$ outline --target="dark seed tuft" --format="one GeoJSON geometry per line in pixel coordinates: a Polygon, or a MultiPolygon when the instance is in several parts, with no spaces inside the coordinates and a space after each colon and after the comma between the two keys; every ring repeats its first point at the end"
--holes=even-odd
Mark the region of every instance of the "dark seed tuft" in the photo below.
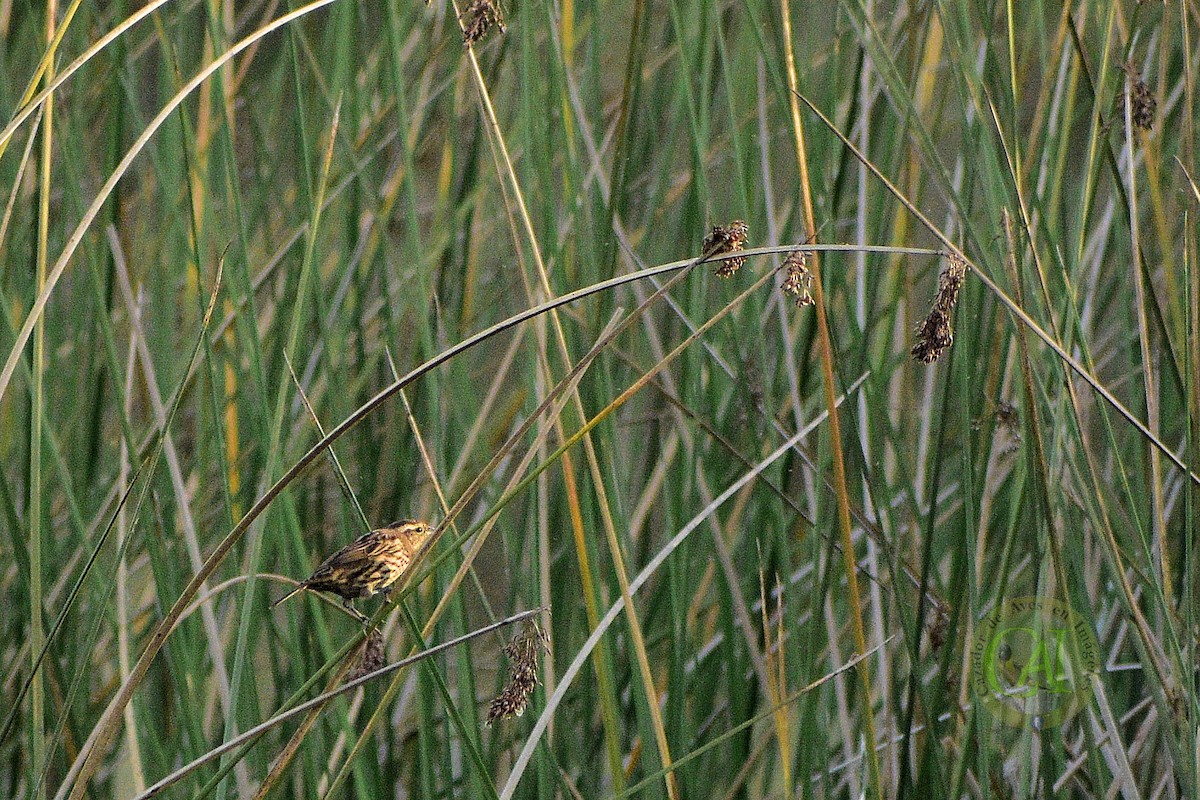
{"type": "MultiPolygon", "coordinates": [[[[1130,61],[1124,65],[1123,69],[1128,78],[1128,89],[1130,121],[1134,128],[1145,131],[1151,130],[1157,108],[1157,100],[1147,84],[1142,78],[1139,69],[1130,61]]],[[[1123,88],[1117,99],[1117,116],[1120,125],[1124,127],[1126,92],[1123,88]]]]}
{"type": "Polygon", "coordinates": [[[538,682],[537,667],[537,656],[539,651],[549,652],[549,637],[531,619],[514,639],[503,647],[503,651],[510,661],[508,683],[490,705],[485,724],[490,725],[499,720],[522,715],[538,682]]]}
{"type": "Polygon", "coordinates": [[[797,307],[801,307],[814,304],[814,300],[811,293],[813,281],[813,277],[808,268],[809,253],[805,251],[794,251],[788,255],[783,264],[785,272],[785,278],[781,286],[783,294],[793,298],[797,307]]]}
{"type": "Polygon", "coordinates": [[[483,39],[490,31],[492,27],[497,27],[502,34],[506,29],[502,10],[496,0],[473,0],[463,13],[466,20],[464,24],[464,45],[469,46],[483,39]]]}
{"type": "Polygon", "coordinates": [[[951,255],[939,278],[938,288],[930,313],[916,328],[917,343],[913,346],[911,353],[915,360],[928,364],[937,360],[953,343],[953,330],[951,319],[967,269],[966,262],[957,256],[951,255]]]}
{"type": "Polygon", "coordinates": [[[934,651],[938,651],[945,644],[949,623],[949,607],[943,603],[935,601],[933,608],[933,615],[928,627],[930,645],[934,651]]]}
{"type": "Polygon", "coordinates": [[[384,662],[383,643],[383,638],[381,633],[376,629],[371,631],[357,652],[357,662],[354,668],[346,678],[346,682],[353,681],[382,667],[384,662]]]}
{"type": "MultiPolygon", "coordinates": [[[[743,250],[748,236],[748,226],[743,220],[735,220],[727,226],[714,226],[702,244],[703,258],[707,259],[743,250]]],[[[722,260],[717,267],[716,276],[723,278],[732,277],[746,262],[745,255],[722,260]]]]}

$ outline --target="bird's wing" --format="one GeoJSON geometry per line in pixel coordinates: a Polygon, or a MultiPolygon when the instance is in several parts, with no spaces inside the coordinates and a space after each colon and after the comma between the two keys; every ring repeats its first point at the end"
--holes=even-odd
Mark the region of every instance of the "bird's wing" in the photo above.
{"type": "Polygon", "coordinates": [[[317,572],[334,564],[345,565],[367,560],[371,560],[378,547],[377,541],[368,533],[360,537],[353,542],[329,557],[318,567],[317,572]]]}

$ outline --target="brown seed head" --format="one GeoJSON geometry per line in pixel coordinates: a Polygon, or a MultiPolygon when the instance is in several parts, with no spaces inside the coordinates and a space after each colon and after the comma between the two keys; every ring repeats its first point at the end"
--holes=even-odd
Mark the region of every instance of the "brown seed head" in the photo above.
{"type": "MultiPolygon", "coordinates": [[[[1146,83],[1142,78],[1139,70],[1131,61],[1122,66],[1128,77],[1129,85],[1128,92],[1129,100],[1130,122],[1134,128],[1147,131],[1152,128],[1157,105],[1157,100],[1146,83]]],[[[1117,113],[1120,124],[1124,127],[1126,93],[1123,89],[1117,100],[1117,113]]]]}
{"type": "Polygon", "coordinates": [[[910,351],[914,359],[929,364],[936,360],[953,344],[953,332],[951,318],[967,269],[966,262],[957,256],[951,255],[939,278],[938,289],[933,302],[933,306],[929,314],[916,328],[917,342],[910,351]]]}
{"type": "Polygon", "coordinates": [[[914,359],[926,364],[930,364],[937,360],[953,343],[953,330],[948,317],[941,310],[934,308],[930,313],[917,327],[916,332],[918,341],[912,348],[911,353],[914,359]]]}
{"type": "Polygon", "coordinates": [[[808,268],[809,253],[805,251],[794,251],[787,256],[784,262],[785,278],[780,290],[786,295],[793,298],[797,307],[812,305],[814,301],[811,292],[813,281],[813,277],[808,268]]]}
{"type": "Polygon", "coordinates": [[[466,20],[464,24],[464,45],[469,46],[484,38],[493,26],[498,27],[501,33],[505,32],[506,28],[501,8],[495,0],[473,0],[463,13],[466,20]]]}
{"type": "Polygon", "coordinates": [[[945,643],[949,622],[949,608],[946,604],[939,602],[934,602],[932,618],[928,626],[929,641],[934,651],[940,650],[945,643]]]}
{"type": "Polygon", "coordinates": [[[538,682],[537,667],[537,656],[539,651],[549,652],[549,636],[531,619],[514,639],[503,647],[503,651],[510,661],[508,683],[492,702],[485,723],[489,726],[498,720],[522,715],[538,682]]]}
{"type": "Polygon", "coordinates": [[[373,629],[356,652],[351,656],[357,658],[356,664],[352,671],[346,677],[345,681],[350,682],[379,669],[384,664],[383,639],[382,635],[378,629],[373,629]]]}
{"type": "Polygon", "coordinates": [[[292,591],[279,600],[274,605],[305,589],[332,592],[347,601],[370,596],[386,589],[402,576],[434,530],[429,524],[413,520],[403,520],[369,532],[327,558],[312,574],[292,591]]]}
{"type": "Polygon", "coordinates": [[[1132,87],[1131,116],[1132,124],[1139,129],[1148,131],[1152,128],[1157,102],[1155,97],[1144,80],[1138,79],[1132,87]]]}
{"type": "Polygon", "coordinates": [[[1013,432],[1018,432],[1020,427],[1020,421],[1019,412],[1013,404],[1001,400],[997,402],[994,414],[995,418],[999,425],[1013,432]]]}
{"type": "MultiPolygon", "coordinates": [[[[702,244],[702,252],[705,259],[743,250],[748,237],[748,226],[743,220],[735,220],[727,226],[714,226],[702,244]]],[[[720,262],[716,272],[717,277],[731,278],[746,262],[745,256],[726,259],[720,262]]]]}

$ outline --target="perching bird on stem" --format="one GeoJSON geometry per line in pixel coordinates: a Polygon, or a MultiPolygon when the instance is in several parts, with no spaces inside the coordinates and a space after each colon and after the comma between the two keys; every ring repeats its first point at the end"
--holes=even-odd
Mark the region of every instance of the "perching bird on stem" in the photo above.
{"type": "Polygon", "coordinates": [[[361,620],[365,618],[349,604],[355,599],[368,597],[386,589],[402,576],[434,530],[428,523],[412,520],[401,520],[385,527],[370,531],[329,557],[306,579],[300,582],[295,588],[273,603],[272,608],[304,590],[325,591],[336,594],[343,598],[343,604],[361,620]]]}

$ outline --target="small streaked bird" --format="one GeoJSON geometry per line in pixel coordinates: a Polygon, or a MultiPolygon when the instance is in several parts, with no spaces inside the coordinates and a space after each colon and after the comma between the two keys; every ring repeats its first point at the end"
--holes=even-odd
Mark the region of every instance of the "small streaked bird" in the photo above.
{"type": "Polygon", "coordinates": [[[272,608],[304,590],[325,591],[339,595],[348,609],[352,600],[371,596],[386,589],[402,576],[433,531],[433,527],[426,523],[414,520],[401,520],[385,527],[370,531],[329,557],[306,579],[300,582],[295,588],[273,603],[272,608]]]}

